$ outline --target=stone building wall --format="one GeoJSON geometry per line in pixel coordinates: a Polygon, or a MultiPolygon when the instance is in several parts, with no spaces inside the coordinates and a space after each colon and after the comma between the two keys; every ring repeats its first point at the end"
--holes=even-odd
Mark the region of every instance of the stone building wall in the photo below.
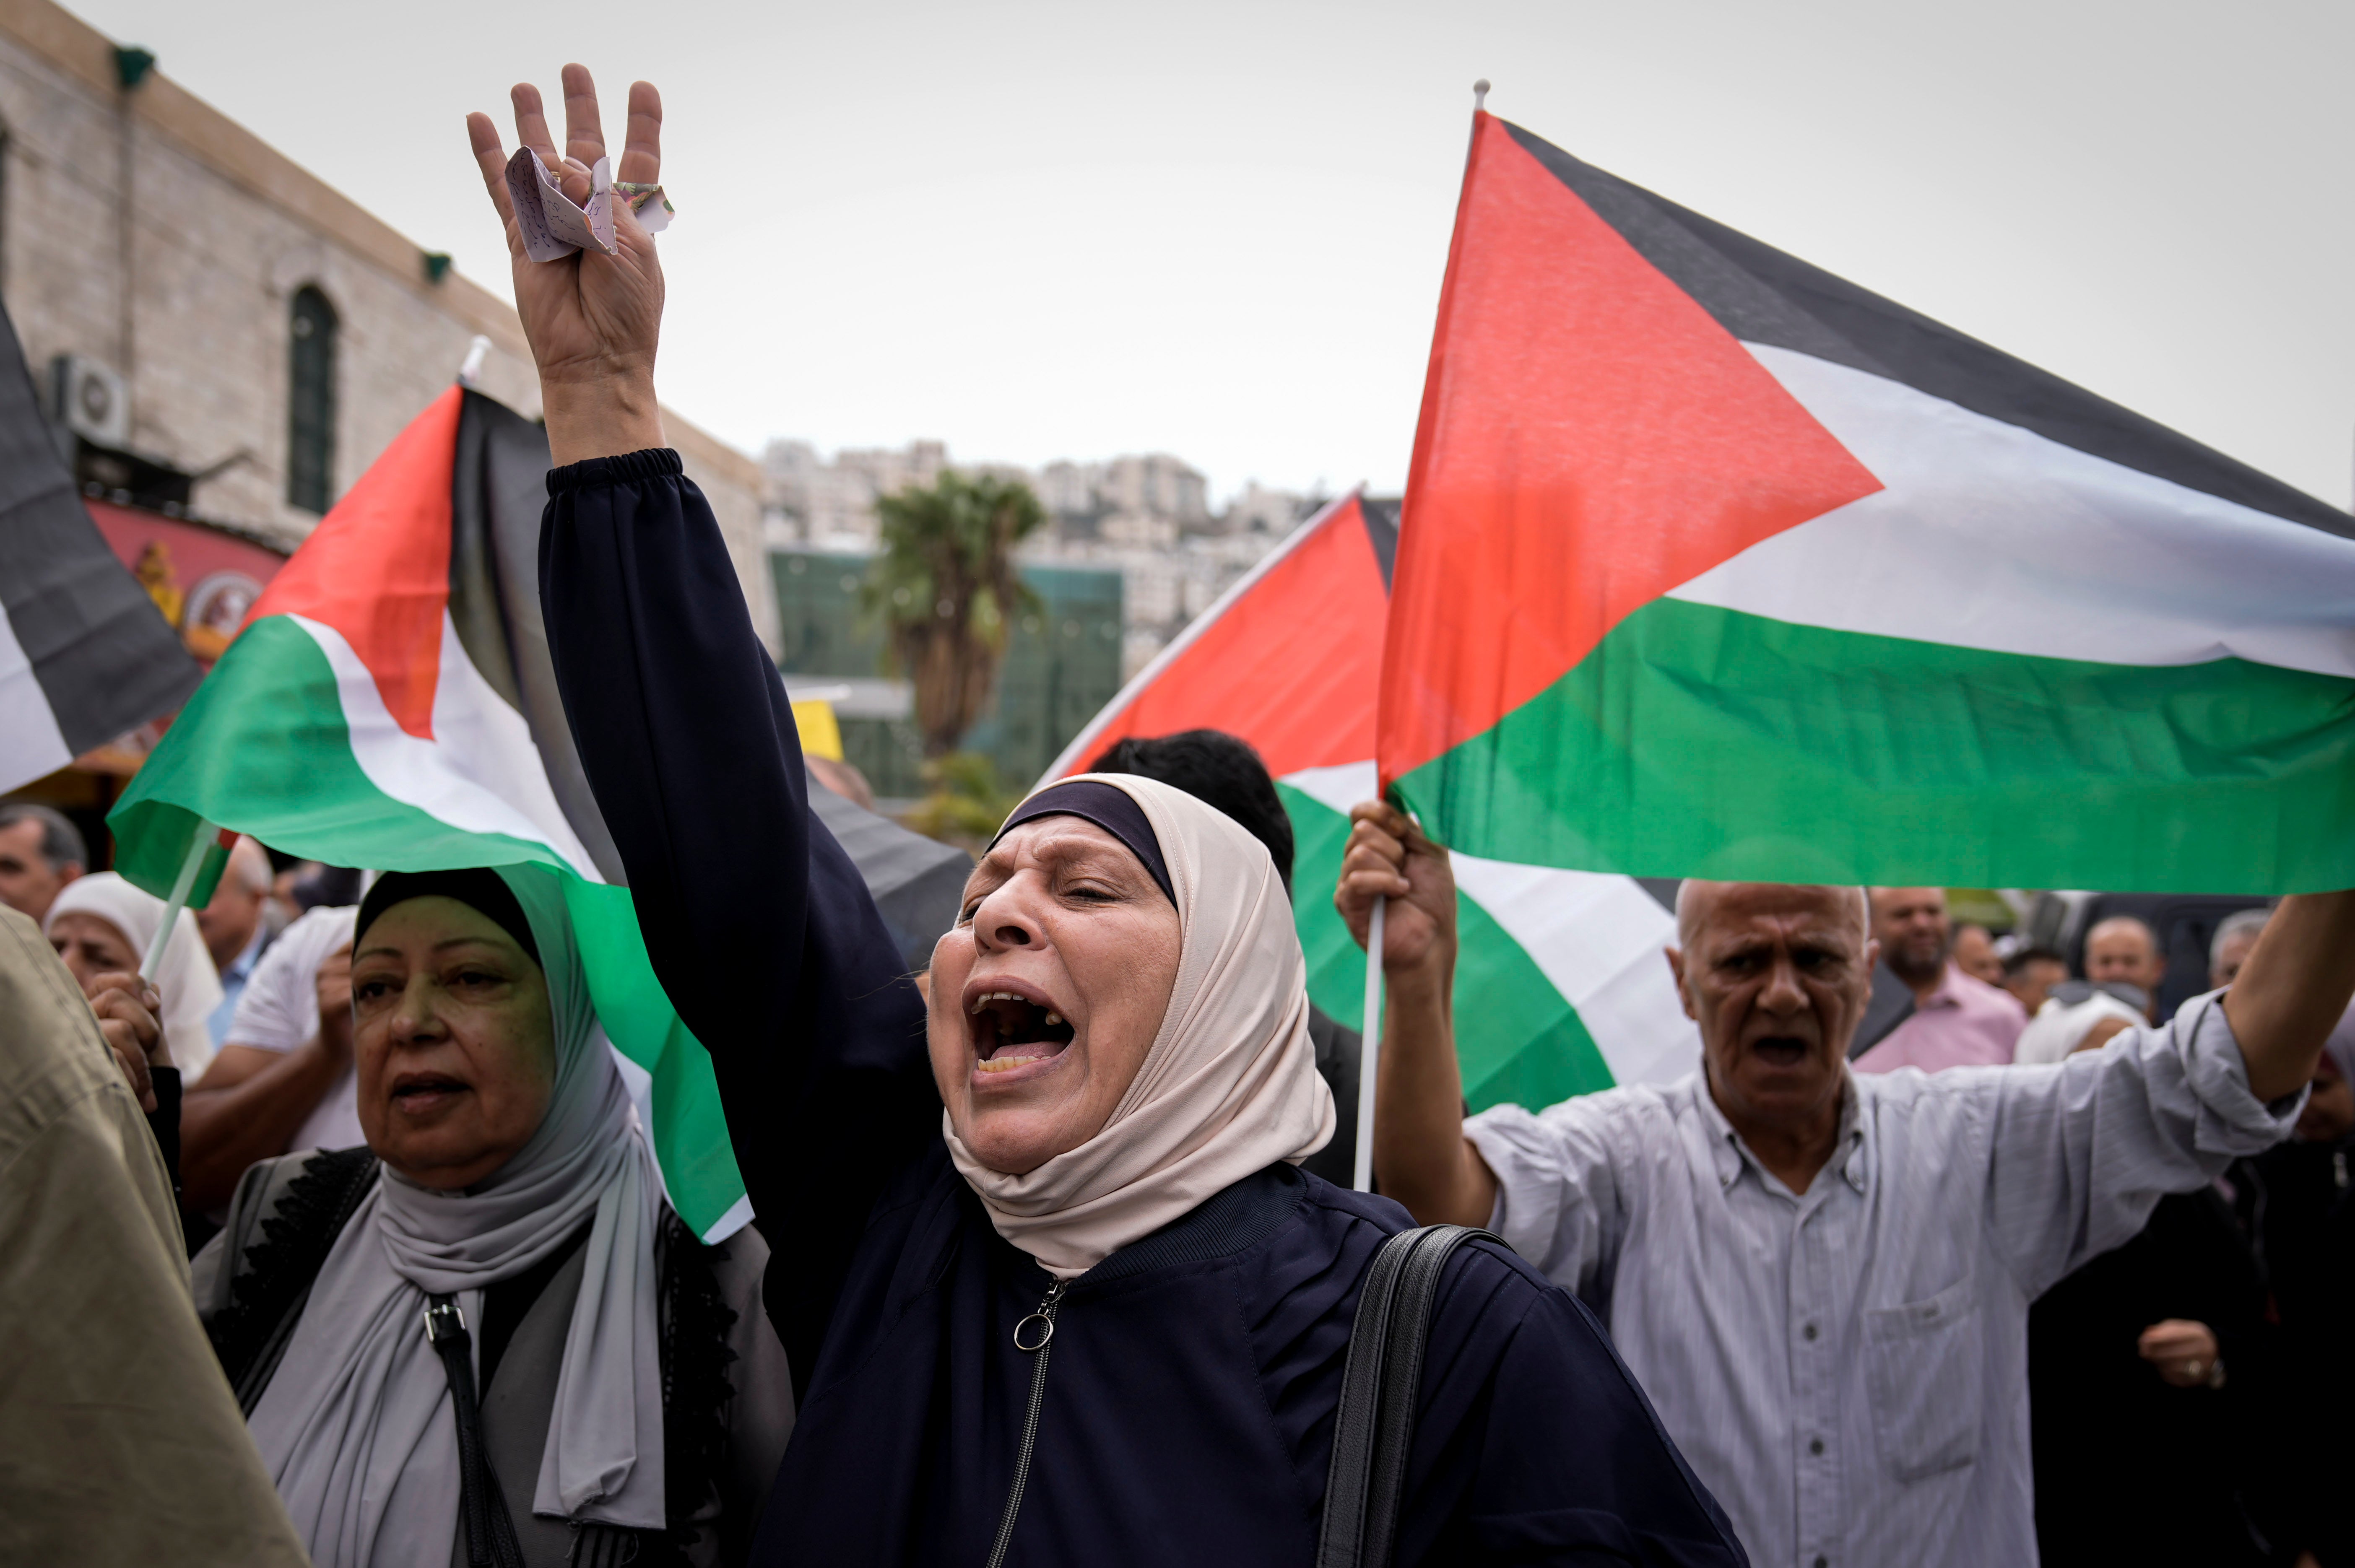
{"type": "MultiPolygon", "coordinates": [[[[204,477],[190,500],[195,513],[294,545],[318,519],[288,501],[291,319],[294,293],[308,284],[322,292],[338,317],[333,492],[345,491],[410,419],[452,382],[477,333],[494,345],[475,385],[529,416],[538,414],[538,385],[513,308],[454,271],[432,280],[422,250],[155,69],[130,90],[120,86],[113,42],[47,0],[0,1],[0,289],[37,378],[59,353],[84,354],[115,368],[128,380],[132,452],[204,477]]],[[[711,497],[759,628],[774,638],[773,592],[761,541],[762,475],[757,463],[666,411],[665,427],[691,475],[711,497]]]]}

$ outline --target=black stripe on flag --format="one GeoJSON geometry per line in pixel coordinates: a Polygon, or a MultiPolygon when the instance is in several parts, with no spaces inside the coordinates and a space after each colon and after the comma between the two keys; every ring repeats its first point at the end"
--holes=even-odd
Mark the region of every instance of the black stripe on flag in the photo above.
{"type": "Polygon", "coordinates": [[[551,457],[544,428],[493,400],[467,389],[464,394],[453,470],[448,610],[456,634],[476,671],[526,720],[559,805],[602,875],[617,886],[626,882],[623,865],[585,776],[553,673],[538,596],[538,549],[551,457]]]}
{"type": "Polygon", "coordinates": [[[1374,499],[1360,495],[1359,509],[1369,539],[1377,559],[1387,592],[1391,587],[1397,546],[1401,503],[1398,498],[1374,499]]]}
{"type": "Polygon", "coordinates": [[[40,405],[12,321],[0,312],[0,602],[70,752],[79,755],[181,706],[195,690],[203,673],[146,592],[113,554],[83,505],[40,405]]]}
{"type": "Polygon", "coordinates": [[[2101,458],[2236,504],[2344,537],[2355,537],[2355,517],[2128,410],[1931,319],[1593,166],[1509,122],[1502,123],[1514,139],[1650,262],[1740,340],[1806,354],[1895,381],[2101,458]]]}

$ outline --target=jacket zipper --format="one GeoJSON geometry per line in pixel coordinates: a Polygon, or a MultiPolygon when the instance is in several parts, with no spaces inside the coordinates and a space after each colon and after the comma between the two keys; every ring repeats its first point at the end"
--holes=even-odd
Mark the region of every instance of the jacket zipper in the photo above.
{"type": "Polygon", "coordinates": [[[1057,1314],[1069,1283],[1060,1278],[1054,1281],[1037,1309],[1016,1325],[1013,1337],[1017,1348],[1036,1356],[1026,1424],[1006,1506],[986,1568],[1000,1568],[1008,1550],[1022,1499],[1039,1423],[1047,1372],[1057,1314]]]}

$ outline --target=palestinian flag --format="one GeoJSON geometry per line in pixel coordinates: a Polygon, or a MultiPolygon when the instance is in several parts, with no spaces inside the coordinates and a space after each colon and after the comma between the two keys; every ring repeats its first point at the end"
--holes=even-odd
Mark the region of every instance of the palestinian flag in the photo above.
{"type": "Polygon", "coordinates": [[[0,792],[68,766],[78,756],[175,709],[195,689],[202,671],[135,578],[118,561],[83,505],[40,404],[11,321],[0,310],[0,792]]]}
{"type": "MultiPolygon", "coordinates": [[[[1295,833],[1295,909],[1313,1000],[1340,1023],[1362,1029],[1365,959],[1332,905],[1353,805],[1374,797],[1375,703],[1396,528],[1394,516],[1352,494],[1311,518],[1191,624],[1072,741],[1047,776],[1075,773],[1116,741],[1209,727],[1249,741],[1274,773],[1295,833]]],[[[1455,853],[1461,941],[1455,1003],[1459,1056],[1467,1096],[1475,1109],[1507,1101],[1535,1107],[1619,1083],[1666,1081],[1690,1070],[1699,1051],[1693,1026],[1683,1017],[1662,952],[1674,942],[1674,920],[1632,879],[1483,859],[1455,853]]]]}
{"type": "Polygon", "coordinates": [[[1516,126],[1477,113],[1407,490],[1380,706],[1380,771],[1446,842],[1487,856],[1636,875],[2251,892],[2355,886],[2355,520],[2331,507],[1970,338],[1582,164],[1516,126]]]}
{"type": "Polygon", "coordinates": [[[562,883],[599,1012],[654,1144],[672,1206],[708,1242],[723,1239],[751,1217],[707,1055],[677,1018],[648,962],[621,867],[578,762],[553,677],[538,599],[537,550],[549,457],[544,431],[486,397],[453,387],[400,434],[287,563],[110,816],[122,872],[150,891],[166,895],[201,822],[246,832],[284,851],[332,863],[413,871],[485,865],[538,867],[562,883]]]}

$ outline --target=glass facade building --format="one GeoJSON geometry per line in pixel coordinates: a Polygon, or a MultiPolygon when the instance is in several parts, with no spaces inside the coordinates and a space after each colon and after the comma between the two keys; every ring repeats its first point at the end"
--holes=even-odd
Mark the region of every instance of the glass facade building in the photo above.
{"type": "MultiPolygon", "coordinates": [[[[1002,787],[1019,791],[1036,780],[1071,738],[1116,694],[1121,687],[1123,589],[1118,571],[1026,563],[1020,572],[1041,603],[1016,620],[993,697],[964,740],[964,748],[991,757],[1002,787]]],[[[831,679],[861,681],[861,698],[837,706],[846,759],[863,772],[879,797],[909,798],[923,795],[921,740],[902,701],[898,718],[876,715],[869,684],[887,674],[880,619],[861,613],[858,594],[870,558],[856,554],[777,549],[769,555],[780,619],[780,667],[796,689],[822,686],[831,679]]]]}

